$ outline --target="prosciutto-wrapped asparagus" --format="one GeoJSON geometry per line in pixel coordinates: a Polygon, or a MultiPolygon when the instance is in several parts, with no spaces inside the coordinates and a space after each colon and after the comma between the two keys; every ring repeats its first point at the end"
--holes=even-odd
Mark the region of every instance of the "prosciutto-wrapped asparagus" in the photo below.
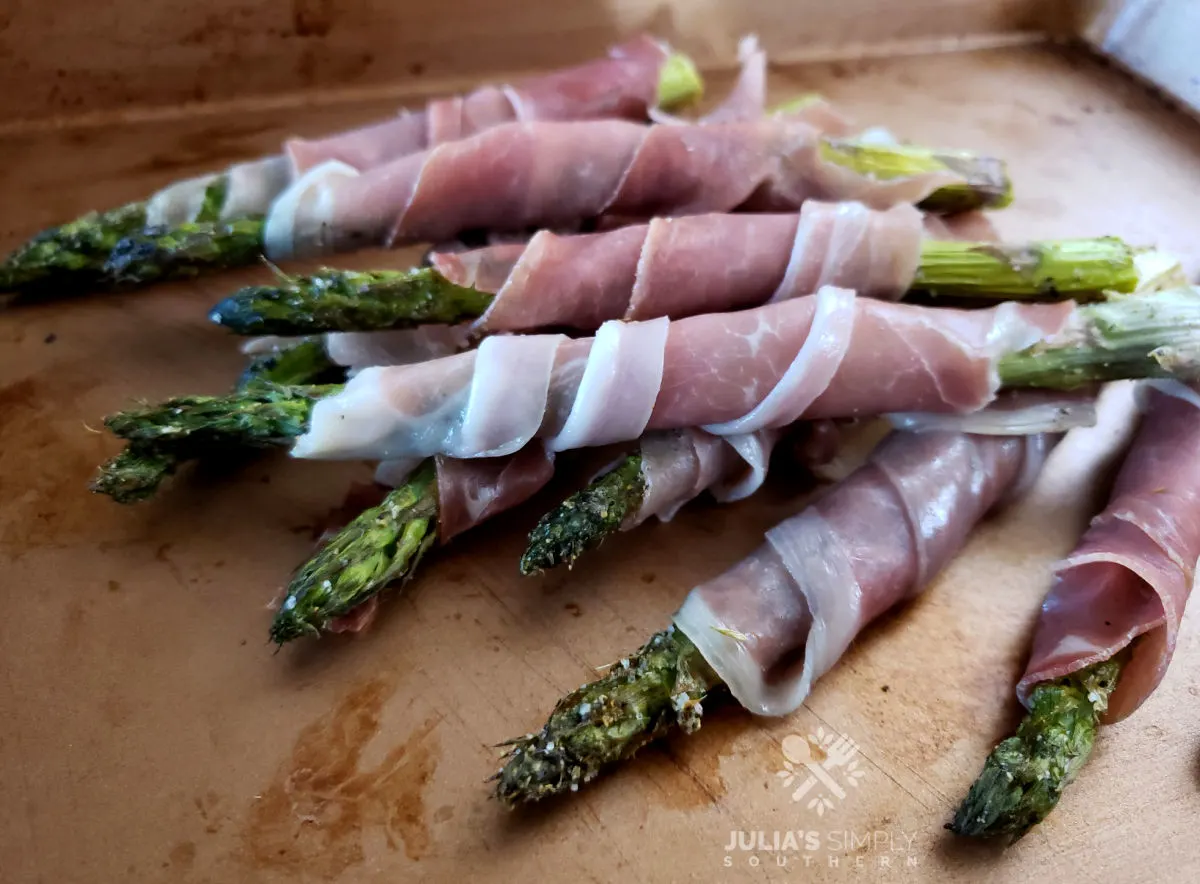
{"type": "Polygon", "coordinates": [[[970,413],[990,404],[1001,386],[1072,389],[1096,382],[1131,377],[1194,377],[1194,353],[1200,330],[1200,292],[1189,288],[1081,306],[1014,304],[970,312],[857,299],[849,291],[826,287],[819,294],[737,313],[635,323],[605,323],[595,338],[571,339],[555,335],[489,337],[475,350],[414,365],[365,368],[344,386],[278,388],[228,397],[193,397],[109,417],[108,428],[126,440],[185,446],[209,444],[291,445],[294,457],[372,459],[498,456],[516,451],[538,437],[553,451],[638,439],[645,431],[702,427],[721,436],[784,427],[799,419],[869,416],[894,412],[970,413]]]}
{"type": "Polygon", "coordinates": [[[1200,555],[1200,400],[1193,389],[1172,385],[1146,391],[1144,419],[1118,474],[1107,507],[1093,521],[1072,554],[1059,564],[1038,621],[1031,655],[1016,692],[1030,712],[1014,736],[996,747],[949,827],[961,835],[1020,837],[1047,816],[1085,763],[1092,749],[1098,724],[1119,722],[1136,711],[1162,680],[1168,668],[1200,555]]]}
{"type": "Polygon", "coordinates": [[[570,235],[541,231],[526,244],[506,244],[458,253],[434,253],[430,267],[406,270],[354,271],[323,270],[311,276],[282,278],[278,285],[247,287],[215,306],[209,318],[242,334],[303,334],[328,331],[361,331],[473,320],[479,334],[567,327],[591,331],[610,319],[641,320],[737,310],[814,293],[825,284],[852,289],[864,296],[894,301],[910,291],[1010,299],[1094,296],[1102,290],[1132,291],[1138,280],[1132,248],[1115,238],[1008,245],[928,239],[924,235],[927,217],[907,203],[876,211],[858,202],[830,203],[810,199],[797,214],[709,214],[661,219],[602,233],[570,235]]]}
{"type": "Polygon", "coordinates": [[[562,698],[542,730],[510,742],[509,758],[497,776],[497,796],[512,805],[575,789],[597,776],[603,769],[677,726],[689,733],[699,727],[703,702],[723,688],[752,713],[777,716],[791,713],[804,701],[817,679],[835,665],[857,634],[881,613],[920,592],[964,544],[975,524],[1004,499],[1024,489],[1039,471],[1054,437],[987,437],[953,433],[896,433],[886,439],[866,464],[798,514],[768,531],[764,545],[720,576],[692,590],[669,626],[603,678],[562,698]]]}
{"type": "MultiPolygon", "coordinates": [[[[412,471],[401,467],[396,487],[377,505],[365,510],[327,542],[294,576],[284,594],[270,630],[271,639],[279,644],[306,635],[316,635],[323,631],[358,631],[371,621],[379,592],[389,585],[409,580],[426,551],[525,501],[547,483],[553,474],[554,455],[537,442],[507,457],[463,461],[440,457],[424,462],[412,471]]],[[[389,464],[380,465],[377,480],[393,485],[389,464]]]]}
{"type": "MultiPolygon", "coordinates": [[[[254,221],[267,213],[277,196],[312,166],[331,160],[362,170],[478,132],[488,127],[515,120],[578,120],[611,117],[644,120],[652,109],[677,107],[699,96],[703,85],[689,58],[671,53],[665,45],[643,34],[611,49],[606,57],[510,86],[485,86],[466,95],[430,101],[422,111],[403,111],[392,119],[316,140],[293,139],[287,143],[285,153],[237,163],[225,170],[174,183],[146,200],[101,213],[94,213],[37,235],[0,265],[0,291],[60,293],[64,285],[76,291],[104,283],[150,281],[153,268],[143,263],[150,253],[170,250],[177,256],[170,275],[186,275],[187,270],[251,263],[261,252],[261,221],[254,221]]],[[[763,65],[762,58],[750,57],[745,63],[763,65]]]]}
{"type": "Polygon", "coordinates": [[[1012,197],[1002,162],[966,154],[887,145],[871,145],[825,138],[811,125],[781,117],[743,123],[647,126],[621,121],[505,123],[470,137],[396,160],[363,173],[337,161],[320,165],[295,182],[272,206],[263,235],[268,256],[276,258],[317,255],[374,245],[449,240],[465,230],[560,227],[607,215],[631,218],[743,210],[794,211],[807,199],[858,200],[879,208],[909,202],[931,211],[957,211],[1006,205],[1012,197]]]}

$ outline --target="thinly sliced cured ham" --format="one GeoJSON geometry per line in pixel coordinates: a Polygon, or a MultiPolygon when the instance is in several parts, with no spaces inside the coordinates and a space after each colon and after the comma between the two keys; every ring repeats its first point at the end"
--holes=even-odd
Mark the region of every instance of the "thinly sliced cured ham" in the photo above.
{"type": "Polygon", "coordinates": [[[621,120],[510,123],[381,165],[363,174],[336,159],[311,169],[273,206],[265,229],[267,254],[279,258],[319,254],[374,245],[449,240],[468,229],[518,230],[535,227],[559,227],[608,214],[632,219],[735,210],[796,211],[807,199],[858,200],[878,208],[921,201],[940,187],[966,182],[958,173],[939,171],[886,180],[864,175],[821,158],[819,130],[805,123],[778,118],[743,123],[646,126],[621,120]]]}
{"type": "Polygon", "coordinates": [[[250,216],[265,215],[276,197],[293,181],[285,156],[276,155],[232,165],[222,173],[212,173],[173,183],[157,193],[146,202],[146,226],[173,226],[197,220],[204,202],[207,189],[221,178],[225,178],[225,197],[219,212],[220,220],[250,216]]]}
{"type": "Polygon", "coordinates": [[[963,546],[973,526],[1006,497],[1023,475],[1036,474],[1048,450],[1045,437],[988,437],[951,433],[911,434],[897,432],[884,441],[866,464],[796,516],[772,528],[757,551],[715,579],[694,588],[674,618],[675,625],[689,637],[742,705],[758,715],[786,715],[800,706],[817,680],[834,666],[861,630],[881,613],[920,592],[963,546]]]}
{"type": "Polygon", "coordinates": [[[465,95],[431,100],[423,110],[405,111],[393,119],[319,139],[290,139],[285,147],[295,175],[299,175],[324,162],[335,159],[362,171],[445,142],[465,137],[501,123],[514,121],[622,118],[644,121],[656,102],[660,72],[670,53],[668,46],[643,34],[611,49],[606,57],[508,86],[485,86],[465,95]]]}
{"type": "Polygon", "coordinates": [[[740,500],[755,492],[765,479],[772,450],[779,437],[779,431],[765,430],[743,436],[720,437],[694,428],[674,432],[649,434],[641,440],[642,474],[645,487],[640,507],[626,517],[621,530],[628,530],[655,516],[664,521],[670,520],[683,505],[709,490],[721,502],[740,500]]]}
{"type": "Polygon", "coordinates": [[[824,284],[853,289],[863,296],[892,300],[900,298],[912,283],[920,261],[923,215],[907,203],[878,212],[856,202],[833,203],[808,201],[798,214],[714,214],[654,219],[648,223],[602,233],[566,236],[541,231],[525,246],[504,245],[455,254],[434,254],[430,261],[450,281],[497,295],[476,325],[485,332],[518,331],[552,327],[593,329],[610,319],[640,320],[661,316],[673,318],[734,310],[815,293],[824,284]]]}
{"type": "Polygon", "coordinates": [[[1018,686],[1018,696],[1027,703],[1035,684],[1076,672],[1133,647],[1102,720],[1119,721],[1134,712],[1157,687],[1169,667],[1185,606],[1194,584],[1200,548],[1200,399],[1188,388],[1175,388],[1179,394],[1147,389],[1144,418],[1118,474],[1107,506],[1093,521],[1073,553],[1057,566],[1053,585],[1043,605],[1026,671],[1018,686]]]}
{"type": "Polygon", "coordinates": [[[495,516],[524,502],[548,483],[554,473],[554,454],[537,442],[508,457],[464,461],[440,456],[436,461],[436,476],[438,496],[439,539],[443,543],[495,516]]]}
{"type": "Polygon", "coordinates": [[[856,298],[849,291],[826,286],[818,294],[736,313],[703,315],[671,322],[663,318],[640,323],[607,322],[595,338],[569,339],[561,335],[496,336],[485,339],[478,349],[414,365],[364,368],[339,392],[315,403],[308,432],[296,440],[293,455],[312,458],[379,459],[447,454],[458,457],[496,456],[517,451],[534,438],[545,438],[553,451],[637,439],[644,431],[704,427],[724,435],[783,427],[799,419],[869,416],[892,412],[973,412],[992,402],[998,389],[997,359],[1070,330],[1073,304],[1006,304],[983,311],[935,309],[856,298]]]}

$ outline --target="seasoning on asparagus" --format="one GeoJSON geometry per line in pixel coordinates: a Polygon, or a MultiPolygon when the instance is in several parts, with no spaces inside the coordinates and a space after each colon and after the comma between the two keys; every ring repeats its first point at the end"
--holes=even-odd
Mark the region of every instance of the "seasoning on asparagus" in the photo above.
{"type": "Polygon", "coordinates": [[[1009,837],[1015,842],[1053,810],[1066,787],[1076,778],[1092,751],[1101,715],[1107,708],[1109,696],[1116,688],[1124,658],[1120,657],[1103,661],[1071,675],[1035,686],[1030,699],[1030,709],[1014,735],[995,747],[948,828],[960,835],[975,837],[1009,837]]]}
{"type": "MultiPolygon", "coordinates": [[[[175,474],[181,465],[188,460],[219,457],[234,452],[244,452],[245,446],[239,443],[231,448],[202,444],[161,445],[152,441],[133,441],[120,453],[100,467],[90,486],[92,491],[110,496],[116,502],[126,504],[144,501],[153,496],[166,478],[175,474]]],[[[276,352],[264,354],[252,359],[239,379],[236,390],[243,391],[261,385],[269,390],[279,384],[317,384],[336,381],[344,377],[344,368],[330,363],[321,340],[306,340],[276,352]]]]}
{"type": "Polygon", "coordinates": [[[520,572],[528,576],[565,563],[569,568],[579,556],[598,545],[606,537],[618,531],[624,520],[640,506],[645,490],[641,453],[634,453],[625,458],[582,490],[571,495],[553,511],[542,518],[530,533],[528,546],[520,561],[520,572]]]}
{"type": "Polygon", "coordinates": [[[641,748],[677,727],[689,734],[700,728],[703,705],[711,695],[724,696],[723,683],[690,639],[673,625],[651,637],[638,651],[614,665],[605,676],[562,697],[541,730],[504,743],[507,748],[504,766],[493,778],[497,797],[510,807],[568,791],[573,791],[597,777],[605,768],[631,757],[641,748]]]}
{"type": "MultiPolygon", "coordinates": [[[[270,334],[290,335],[332,331],[365,331],[407,327],[427,323],[454,323],[481,317],[496,297],[496,293],[453,283],[432,266],[406,270],[342,271],[323,269],[312,275],[283,277],[275,286],[248,286],[216,305],[210,314],[211,320],[237,333],[249,335],[270,334]]],[[[910,285],[910,291],[986,299],[1094,299],[1106,291],[1131,292],[1139,283],[1134,249],[1116,237],[1038,242],[1020,245],[925,240],[921,245],[918,269],[910,285]]],[[[546,292],[548,298],[562,297],[558,292],[546,292]]]]}
{"type": "Polygon", "coordinates": [[[321,548],[315,556],[301,567],[290,581],[270,629],[270,639],[279,644],[307,635],[317,635],[334,619],[347,613],[372,598],[388,585],[409,579],[424,555],[438,538],[438,499],[434,461],[428,460],[416,469],[407,482],[388,493],[381,503],[364,511],[321,548]]]}

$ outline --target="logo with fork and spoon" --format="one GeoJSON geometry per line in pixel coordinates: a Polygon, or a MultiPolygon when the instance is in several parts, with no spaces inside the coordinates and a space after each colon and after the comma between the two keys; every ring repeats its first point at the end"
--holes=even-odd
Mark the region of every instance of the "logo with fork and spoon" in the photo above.
{"type": "Polygon", "coordinates": [[[806,808],[822,816],[847,796],[846,788],[858,789],[859,782],[866,774],[866,769],[859,765],[859,746],[848,736],[818,727],[815,733],[805,737],[798,734],[790,734],[782,740],[783,768],[775,773],[783,788],[792,789],[791,800],[797,803],[805,802],[806,808]]]}

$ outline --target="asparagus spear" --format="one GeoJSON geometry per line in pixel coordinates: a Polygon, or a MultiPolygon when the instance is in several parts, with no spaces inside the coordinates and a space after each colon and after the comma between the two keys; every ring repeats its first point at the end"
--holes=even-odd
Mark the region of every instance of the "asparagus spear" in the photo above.
{"type": "Polygon", "coordinates": [[[424,462],[404,484],[391,491],[379,505],[366,510],[343,529],[293,576],[270,629],[270,640],[280,644],[305,635],[318,635],[333,618],[343,615],[374,596],[391,583],[410,579],[426,551],[436,542],[438,530],[438,502],[435,467],[432,459],[424,462]]]}
{"type": "MultiPolygon", "coordinates": [[[[1097,382],[1125,378],[1173,376],[1196,377],[1200,369],[1195,359],[1200,356],[1194,336],[1200,329],[1200,315],[1187,320],[1173,310],[1195,296],[1185,289],[1133,297],[1119,297],[1078,308],[1081,319],[1073,334],[1077,344],[1059,341],[1051,346],[1038,346],[1004,356],[998,365],[1002,386],[1027,387],[1069,390],[1097,382]]],[[[521,572],[527,576],[564,564],[571,565],[584,553],[598,546],[605,538],[619,530],[627,514],[638,511],[645,489],[640,452],[635,452],[541,518],[529,536],[529,541],[520,561],[521,572]]]]}
{"type": "MultiPolygon", "coordinates": [[[[123,451],[101,466],[90,486],[92,491],[107,495],[119,503],[135,503],[151,498],[166,478],[175,474],[180,466],[188,460],[222,455],[221,447],[209,445],[161,445],[153,441],[132,441],[123,451]]],[[[260,385],[270,389],[273,385],[316,383],[335,380],[344,374],[344,369],[329,362],[321,340],[307,340],[279,352],[263,355],[252,360],[239,379],[236,390],[248,390],[260,385]]]]}
{"type": "Polygon", "coordinates": [[[1014,735],[996,746],[947,829],[969,837],[1005,837],[1016,841],[1054,810],[1066,786],[1076,778],[1091,753],[1097,733],[1099,716],[1106,710],[1109,698],[1116,686],[1126,653],[1063,678],[1037,685],[1030,696],[1030,709],[1014,735]]]}
{"type": "Polygon", "coordinates": [[[819,154],[822,159],[864,175],[883,180],[909,177],[928,173],[947,172],[965,179],[960,183],[943,185],[919,203],[918,207],[926,211],[948,214],[980,209],[996,209],[1008,206],[1013,200],[1012,186],[1002,161],[963,151],[934,150],[918,146],[890,144],[869,144],[852,140],[822,139],[819,144],[819,154]]]}
{"type": "Polygon", "coordinates": [[[502,744],[509,747],[503,767],[493,778],[497,797],[510,807],[579,788],[599,775],[606,767],[633,756],[639,748],[678,727],[688,734],[700,728],[704,701],[714,694],[721,695],[724,684],[684,633],[671,626],[653,636],[642,648],[613,666],[605,676],[561,698],[542,730],[502,744]]]}
{"type": "MultiPolygon", "coordinates": [[[[1186,288],[1138,296],[1119,296],[1110,301],[1077,307],[1071,331],[1052,342],[1001,356],[997,369],[1004,387],[1068,389],[1118,379],[1165,377],[1200,378],[1200,364],[1196,357],[1200,335],[1200,298],[1196,289],[1186,288]]],[[[294,439],[307,431],[315,402],[342,389],[340,384],[319,385],[262,385],[227,396],[183,397],[110,416],[105,423],[113,433],[131,442],[179,449],[194,457],[196,451],[234,446],[265,447],[289,446],[294,439]]],[[[563,531],[563,541],[580,542],[585,549],[591,541],[571,539],[563,531]]]]}
{"type": "MultiPolygon", "coordinates": [[[[108,265],[110,256],[127,238],[142,233],[146,223],[146,203],[134,202],[102,213],[92,212],[66,224],[43,231],[13,253],[0,266],[0,291],[14,292],[21,299],[74,294],[94,288],[110,288],[120,281],[113,278],[108,265]]],[[[228,182],[222,175],[206,187],[197,220],[201,222],[216,221],[225,200],[228,182]]]]}
{"type": "Polygon", "coordinates": [[[646,486],[642,470],[642,455],[638,451],[625,458],[582,490],[571,495],[560,505],[540,520],[529,535],[529,543],[520,561],[521,574],[531,575],[564,563],[569,567],[584,553],[600,544],[604,538],[619,530],[626,517],[636,512],[643,499],[646,486]]]}
{"type": "MultiPolygon", "coordinates": [[[[426,323],[454,323],[482,316],[496,295],[452,283],[430,266],[415,269],[360,272],[323,269],[310,276],[284,276],[276,286],[248,286],[214,306],[209,318],[239,334],[306,334],[329,331],[362,331],[409,327],[426,323]]],[[[1058,297],[1096,297],[1103,291],[1132,292],[1139,284],[1135,250],[1116,237],[1038,242],[1022,245],[931,241],[923,242],[919,267],[911,289],[935,294],[985,298],[1026,299],[1058,297]]]]}

